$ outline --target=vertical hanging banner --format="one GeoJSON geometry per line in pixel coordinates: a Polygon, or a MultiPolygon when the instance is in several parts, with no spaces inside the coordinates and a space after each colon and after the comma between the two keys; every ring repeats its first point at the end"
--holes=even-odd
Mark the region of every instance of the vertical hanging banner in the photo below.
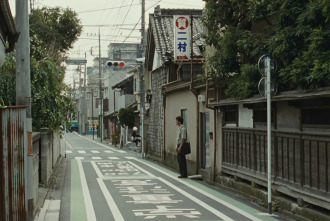
{"type": "Polygon", "coordinates": [[[177,61],[186,61],[190,60],[191,54],[191,20],[189,15],[174,15],[174,60],[177,61]]]}

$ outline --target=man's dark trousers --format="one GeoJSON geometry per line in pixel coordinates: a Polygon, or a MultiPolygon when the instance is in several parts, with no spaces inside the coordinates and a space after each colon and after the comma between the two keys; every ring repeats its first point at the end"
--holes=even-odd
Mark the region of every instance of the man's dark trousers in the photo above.
{"type": "Polygon", "coordinates": [[[187,167],[185,154],[181,153],[179,153],[177,154],[178,160],[180,171],[180,173],[182,177],[187,177],[187,167]]]}

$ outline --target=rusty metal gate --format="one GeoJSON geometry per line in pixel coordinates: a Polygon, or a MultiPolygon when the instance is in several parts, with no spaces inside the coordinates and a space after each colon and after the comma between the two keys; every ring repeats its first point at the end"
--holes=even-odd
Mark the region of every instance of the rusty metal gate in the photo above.
{"type": "Polygon", "coordinates": [[[27,200],[25,196],[27,184],[26,179],[27,170],[26,161],[28,140],[26,126],[26,112],[25,107],[19,106],[16,107],[0,108],[0,124],[1,122],[0,131],[0,221],[27,221],[27,200]]]}

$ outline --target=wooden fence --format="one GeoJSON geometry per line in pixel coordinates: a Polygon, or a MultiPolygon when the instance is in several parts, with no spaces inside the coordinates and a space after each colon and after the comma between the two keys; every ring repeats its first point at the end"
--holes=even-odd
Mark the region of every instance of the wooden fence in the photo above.
{"type": "MultiPolygon", "coordinates": [[[[313,134],[307,133],[294,132],[274,131],[272,134],[272,172],[274,185],[281,189],[291,189],[284,193],[295,197],[303,198],[306,196],[313,202],[322,199],[322,208],[326,203],[326,208],[330,208],[330,135],[313,134]]],[[[267,130],[235,128],[223,128],[223,172],[241,177],[253,181],[257,181],[263,186],[267,180],[267,130]]]]}

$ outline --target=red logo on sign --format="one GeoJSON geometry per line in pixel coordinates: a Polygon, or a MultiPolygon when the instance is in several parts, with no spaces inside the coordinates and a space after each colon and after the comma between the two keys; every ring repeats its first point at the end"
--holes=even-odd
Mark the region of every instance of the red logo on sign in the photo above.
{"type": "Polygon", "coordinates": [[[185,17],[179,17],[178,19],[177,17],[176,24],[177,28],[181,30],[183,30],[187,28],[189,24],[188,19],[185,17]]]}

